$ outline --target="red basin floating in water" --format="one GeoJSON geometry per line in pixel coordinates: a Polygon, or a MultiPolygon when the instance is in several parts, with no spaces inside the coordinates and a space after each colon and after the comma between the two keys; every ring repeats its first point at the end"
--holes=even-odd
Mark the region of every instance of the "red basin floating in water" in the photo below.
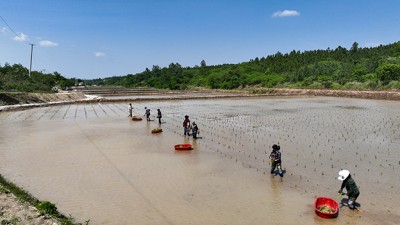
{"type": "Polygon", "coordinates": [[[192,149],[192,144],[178,144],[174,146],[175,148],[175,150],[192,150],[193,148],[192,149]]]}
{"type": "Polygon", "coordinates": [[[317,197],[314,203],[314,208],[316,213],[319,217],[326,218],[336,218],[338,215],[339,210],[338,203],[333,199],[325,197],[317,197]],[[321,209],[322,207],[331,209],[333,211],[321,211],[321,209]]]}

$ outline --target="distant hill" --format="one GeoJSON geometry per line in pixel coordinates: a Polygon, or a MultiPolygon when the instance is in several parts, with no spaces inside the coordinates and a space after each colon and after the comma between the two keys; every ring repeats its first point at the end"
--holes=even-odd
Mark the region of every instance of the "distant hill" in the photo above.
{"type": "Polygon", "coordinates": [[[190,87],[204,87],[214,89],[232,89],[249,87],[312,88],[343,89],[368,90],[400,89],[400,42],[376,47],[362,48],[355,42],[349,50],[340,46],[335,49],[317,50],[300,52],[294,50],[286,54],[278,53],[264,57],[252,59],[250,61],[237,64],[228,64],[207,66],[205,61],[200,62],[199,66],[183,68],[179,63],[172,63],[167,67],[162,68],[155,66],[140,73],[86,81],[86,83],[93,83],[99,85],[109,85],[131,87],[148,87],[166,89],[186,89],[190,87]]]}

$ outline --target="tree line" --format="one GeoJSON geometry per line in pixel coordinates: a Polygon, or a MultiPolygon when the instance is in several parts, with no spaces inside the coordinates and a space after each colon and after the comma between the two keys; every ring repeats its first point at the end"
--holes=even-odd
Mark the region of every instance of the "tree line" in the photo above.
{"type": "Polygon", "coordinates": [[[88,81],[98,85],[115,85],[129,87],[148,87],[166,89],[186,89],[192,87],[202,87],[214,89],[233,89],[251,87],[257,87],[320,88],[370,90],[393,89],[400,89],[400,42],[375,47],[361,48],[355,41],[350,49],[339,46],[335,49],[315,50],[302,52],[293,50],[289,53],[283,54],[279,52],[265,57],[251,59],[250,61],[237,64],[228,64],[207,66],[204,60],[197,66],[184,68],[178,63],[172,63],[167,67],[161,67],[154,65],[151,69],[147,68],[141,73],[92,80],[88,81]]]}
{"type": "MultiPolygon", "coordinates": [[[[374,47],[362,48],[355,42],[350,49],[339,46],[335,49],[317,50],[300,52],[294,50],[288,53],[283,54],[279,52],[275,54],[259,58],[257,57],[248,61],[237,64],[207,65],[203,59],[198,66],[190,67],[183,67],[178,63],[171,63],[167,68],[154,65],[151,69],[147,68],[141,73],[88,80],[84,80],[85,84],[108,85],[130,87],[147,87],[163,89],[183,90],[193,87],[201,87],[213,89],[234,89],[251,87],[310,88],[369,90],[400,89],[400,42],[374,47]]],[[[47,73],[33,70],[30,77],[28,69],[19,64],[11,65],[7,63],[0,67],[0,91],[40,92],[50,92],[53,87],[65,89],[83,80],[74,78],[68,79],[57,72],[47,73]]]]}
{"type": "Polygon", "coordinates": [[[16,64],[12,65],[6,63],[2,67],[0,64],[0,91],[6,91],[29,92],[51,92],[53,87],[56,87],[60,89],[67,89],[75,84],[75,78],[70,79],[64,78],[61,74],[57,72],[51,73],[47,73],[36,71],[32,71],[29,77],[29,70],[20,64],[16,64]]]}

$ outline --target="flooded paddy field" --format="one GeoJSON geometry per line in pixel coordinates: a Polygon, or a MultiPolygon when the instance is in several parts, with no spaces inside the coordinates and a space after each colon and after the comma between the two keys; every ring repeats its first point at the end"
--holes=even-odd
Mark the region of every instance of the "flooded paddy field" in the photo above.
{"type": "Polygon", "coordinates": [[[21,111],[0,113],[0,173],[38,198],[54,202],[63,214],[70,214],[81,223],[89,219],[92,224],[289,224],[398,224],[400,220],[399,198],[398,192],[400,185],[400,106],[399,102],[323,97],[309,98],[258,98],[170,101],[133,102],[134,115],[143,116],[145,105],[151,109],[153,120],[158,107],[163,113],[162,134],[151,134],[151,130],[159,126],[155,121],[144,121],[136,122],[128,120],[128,103],[77,104],[37,108],[21,111]],[[337,194],[341,184],[337,179],[337,172],[342,169],[348,169],[359,186],[361,194],[357,201],[361,206],[361,211],[351,211],[345,207],[341,208],[338,219],[330,220],[322,219],[316,216],[313,209],[313,203],[316,196],[325,196],[341,201],[337,194]],[[285,174],[282,178],[269,175],[268,157],[273,143],[280,143],[285,174]],[[186,114],[199,125],[201,139],[196,140],[183,136],[182,122],[186,114]],[[193,151],[179,152],[172,147],[178,143],[191,143],[195,147],[193,151]]]}

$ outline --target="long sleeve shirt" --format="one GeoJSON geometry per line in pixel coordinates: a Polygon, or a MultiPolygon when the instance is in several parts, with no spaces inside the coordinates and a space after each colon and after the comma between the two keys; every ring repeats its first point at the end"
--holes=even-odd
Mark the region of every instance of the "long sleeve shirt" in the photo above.
{"type": "Polygon", "coordinates": [[[347,179],[343,181],[341,187],[341,191],[345,187],[347,191],[347,195],[349,196],[353,196],[358,194],[359,192],[359,190],[354,180],[350,177],[347,178],[347,179]]]}

